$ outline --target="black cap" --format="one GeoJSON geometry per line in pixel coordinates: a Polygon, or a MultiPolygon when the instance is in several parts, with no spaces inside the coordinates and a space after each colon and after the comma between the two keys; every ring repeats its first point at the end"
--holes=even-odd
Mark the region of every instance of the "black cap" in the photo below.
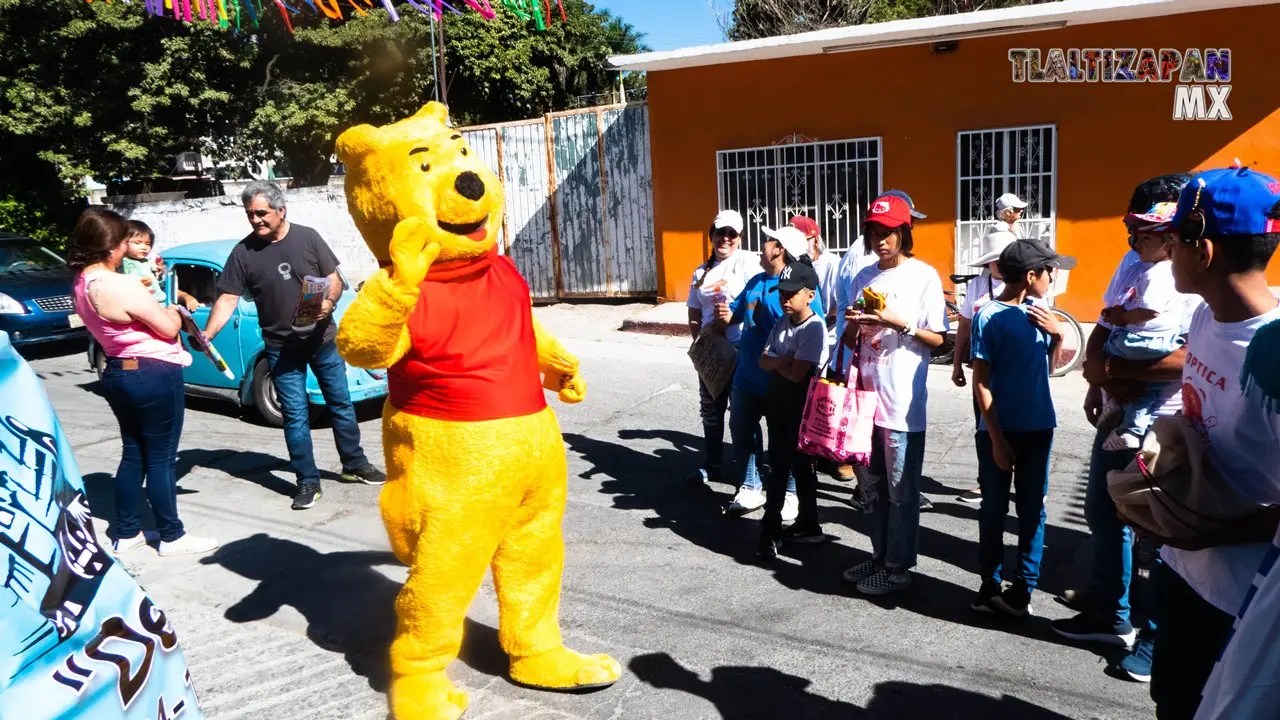
{"type": "Polygon", "coordinates": [[[1074,257],[1059,255],[1043,241],[1036,239],[1022,239],[1012,243],[1002,251],[998,260],[998,266],[1002,275],[1020,275],[1029,271],[1045,267],[1055,268],[1068,270],[1075,267],[1077,262],[1074,257]]]}
{"type": "Polygon", "coordinates": [[[795,292],[804,288],[816,290],[819,284],[819,276],[811,263],[802,260],[788,264],[782,271],[778,284],[779,292],[795,292]]]}

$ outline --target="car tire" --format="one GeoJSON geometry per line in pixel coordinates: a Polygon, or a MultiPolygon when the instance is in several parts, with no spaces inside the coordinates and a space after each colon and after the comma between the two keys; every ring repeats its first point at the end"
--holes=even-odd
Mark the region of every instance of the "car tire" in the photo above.
{"type": "Polygon", "coordinates": [[[251,398],[255,408],[266,423],[270,426],[277,428],[283,427],[284,421],[283,414],[270,375],[268,364],[266,360],[260,360],[254,367],[251,383],[251,398]]]}

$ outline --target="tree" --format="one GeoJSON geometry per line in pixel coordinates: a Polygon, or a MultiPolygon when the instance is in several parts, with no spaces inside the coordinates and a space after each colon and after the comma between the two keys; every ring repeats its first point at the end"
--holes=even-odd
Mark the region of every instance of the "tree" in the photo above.
{"type": "Polygon", "coordinates": [[[736,0],[731,11],[719,13],[722,28],[730,40],[743,40],[799,33],[836,27],[973,11],[1038,3],[1050,0],[736,0]]]}

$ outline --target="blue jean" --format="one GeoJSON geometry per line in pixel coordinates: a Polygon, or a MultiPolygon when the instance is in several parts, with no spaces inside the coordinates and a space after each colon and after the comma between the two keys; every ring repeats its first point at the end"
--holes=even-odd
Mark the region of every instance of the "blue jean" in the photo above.
{"type": "Polygon", "coordinates": [[[863,501],[868,517],[868,530],[873,550],[873,562],[894,571],[905,571],[915,566],[918,554],[920,499],[920,486],[925,446],[925,432],[897,431],[875,426],[870,464],[859,476],[863,501]]]}
{"type": "Polygon", "coordinates": [[[122,442],[122,456],[115,477],[116,533],[118,538],[132,538],[141,531],[137,511],[145,479],[146,497],[154,515],[161,542],[172,542],[182,537],[185,531],[177,512],[176,497],[176,456],[184,420],[185,397],[181,365],[145,358],[130,359],[108,358],[101,380],[101,388],[120,426],[122,442]]]}
{"type": "MultiPolygon", "coordinates": [[[[1108,356],[1132,360],[1157,360],[1170,354],[1185,344],[1181,335],[1175,334],[1152,336],[1139,335],[1117,327],[1110,333],[1104,350],[1108,356]]],[[[1139,437],[1144,435],[1154,419],[1153,415],[1173,388],[1179,385],[1180,381],[1147,383],[1142,393],[1131,402],[1120,404],[1125,414],[1119,427],[1121,431],[1139,437]]]]}
{"type": "Polygon", "coordinates": [[[1014,489],[1015,505],[1018,521],[1018,565],[1015,581],[1030,590],[1037,587],[1043,553],[1046,515],[1044,499],[1047,493],[1050,455],[1054,431],[1050,429],[1024,432],[1009,431],[1002,433],[1014,452],[1014,472],[1003,471],[995,464],[992,439],[986,429],[976,434],[981,494],[979,529],[979,569],[983,584],[1001,584],[1004,550],[1004,526],[1008,513],[1010,489],[1014,489]]]}
{"type": "Polygon", "coordinates": [[[1134,533],[1119,519],[1114,502],[1107,490],[1107,474],[1111,471],[1124,469],[1133,459],[1133,451],[1107,451],[1101,446],[1111,431],[1103,429],[1096,433],[1090,460],[1085,502],[1085,516],[1093,541],[1093,575],[1091,585],[1092,610],[1103,620],[1115,625],[1130,624],[1130,586],[1133,568],[1134,533]]]}
{"type": "Polygon", "coordinates": [[[731,392],[727,387],[719,396],[714,396],[705,383],[699,380],[700,417],[703,425],[704,457],[701,468],[709,474],[717,472],[721,466],[725,428],[725,415],[731,392]]]}
{"type": "MultiPolygon", "coordinates": [[[[760,472],[765,463],[764,443],[761,422],[765,414],[766,397],[735,387],[730,394],[730,433],[739,489],[764,490],[760,472]]],[[[795,482],[792,476],[788,482],[788,492],[795,492],[795,482]]]]}
{"type": "Polygon", "coordinates": [[[357,470],[369,464],[360,443],[360,432],[347,384],[345,363],[339,355],[334,342],[328,342],[318,345],[266,346],[265,351],[284,419],[284,432],[291,463],[300,484],[320,483],[320,475],[315,463],[309,418],[310,407],[306,390],[307,367],[314,372],[332,419],[332,428],[343,470],[357,470]]]}

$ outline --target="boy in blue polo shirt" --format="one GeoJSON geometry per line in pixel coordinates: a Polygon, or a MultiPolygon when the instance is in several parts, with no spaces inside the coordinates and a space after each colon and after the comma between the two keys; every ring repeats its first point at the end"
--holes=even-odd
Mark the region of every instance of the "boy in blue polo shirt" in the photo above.
{"type": "Polygon", "coordinates": [[[981,494],[979,533],[979,559],[981,586],[970,608],[989,614],[995,608],[1018,618],[1031,614],[1030,597],[1038,582],[1043,546],[1049,459],[1056,419],[1048,383],[1051,358],[1061,350],[1062,330],[1054,315],[1032,302],[1048,293],[1055,269],[1075,267],[1075,259],[1061,256],[1040,240],[1018,240],[1003,249],[997,267],[1006,284],[1003,291],[980,310],[972,322],[971,338],[974,392],[981,416],[976,436],[981,494]],[[1018,565],[1014,582],[1008,589],[1002,589],[1003,534],[1012,484],[1018,519],[1018,565]]]}

